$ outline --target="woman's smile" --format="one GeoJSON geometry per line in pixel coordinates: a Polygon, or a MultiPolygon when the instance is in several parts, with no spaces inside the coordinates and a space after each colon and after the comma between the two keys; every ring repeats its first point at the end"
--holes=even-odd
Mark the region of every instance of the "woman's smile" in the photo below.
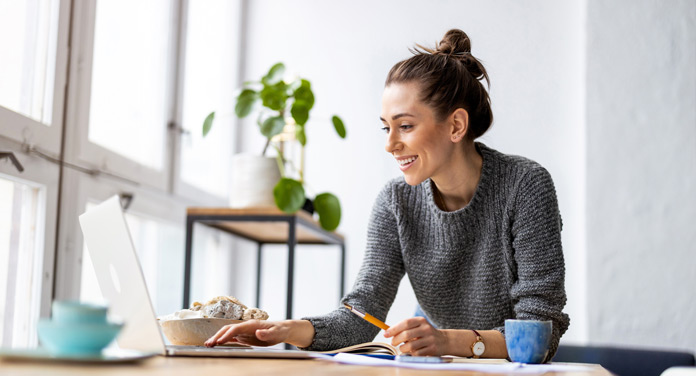
{"type": "Polygon", "coordinates": [[[414,156],[396,157],[396,160],[399,165],[399,167],[401,171],[405,171],[411,167],[417,161],[418,157],[417,155],[414,156]]]}

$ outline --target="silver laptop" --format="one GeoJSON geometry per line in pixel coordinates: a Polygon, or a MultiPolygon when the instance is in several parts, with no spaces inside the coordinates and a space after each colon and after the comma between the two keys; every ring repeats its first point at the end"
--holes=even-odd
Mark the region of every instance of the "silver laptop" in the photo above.
{"type": "Polygon", "coordinates": [[[123,213],[118,196],[114,196],[78,217],[84,237],[103,296],[109,303],[111,313],[123,319],[125,323],[123,330],[117,339],[119,347],[170,356],[241,357],[284,358],[315,358],[312,352],[261,347],[241,348],[228,347],[212,348],[193,346],[175,346],[166,344],[155,314],[136,252],[123,213]]]}

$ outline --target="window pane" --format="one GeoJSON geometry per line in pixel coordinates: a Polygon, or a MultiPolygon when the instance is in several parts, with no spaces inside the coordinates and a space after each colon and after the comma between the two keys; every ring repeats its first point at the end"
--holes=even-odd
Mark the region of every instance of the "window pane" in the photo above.
{"type": "Polygon", "coordinates": [[[36,344],[36,331],[35,326],[39,316],[40,292],[41,285],[42,243],[39,239],[44,235],[37,230],[41,227],[38,222],[40,210],[39,200],[41,189],[7,180],[0,176],[0,347],[31,347],[36,344]]]}
{"type": "Polygon", "coordinates": [[[230,157],[233,152],[234,100],[237,66],[237,39],[239,24],[230,21],[237,19],[238,7],[237,2],[217,0],[205,2],[195,1],[189,3],[186,40],[185,72],[183,102],[183,127],[190,131],[190,136],[183,138],[181,150],[181,179],[185,182],[219,196],[226,197],[228,193],[230,157]],[[217,111],[213,128],[206,138],[202,138],[202,126],[204,118],[212,111],[217,111]]]}
{"type": "Polygon", "coordinates": [[[99,0],[96,13],[89,127],[89,140],[138,162],[160,170],[163,165],[163,152],[166,139],[166,117],[167,80],[169,61],[170,5],[168,0],[99,0]]]}
{"type": "Polygon", "coordinates": [[[14,111],[30,117],[47,125],[51,124],[58,17],[59,0],[0,0],[0,105],[14,111]]]}

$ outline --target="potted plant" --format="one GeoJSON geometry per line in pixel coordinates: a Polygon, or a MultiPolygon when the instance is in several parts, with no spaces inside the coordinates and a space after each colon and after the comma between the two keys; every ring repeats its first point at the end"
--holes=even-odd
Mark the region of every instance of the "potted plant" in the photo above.
{"type": "MultiPolygon", "coordinates": [[[[249,159],[242,160],[238,165],[247,167],[245,173],[249,173],[249,164],[269,166],[267,154],[270,149],[275,151],[275,166],[270,166],[271,171],[265,174],[265,178],[246,179],[245,181],[273,181],[272,194],[275,205],[284,212],[293,213],[302,208],[309,201],[318,215],[320,225],[327,230],[334,230],[340,222],[341,214],[340,202],[336,196],[327,192],[317,194],[312,201],[306,196],[303,166],[304,148],[307,142],[305,127],[314,103],[314,95],[309,81],[299,77],[289,80],[285,78],[285,65],[277,62],[259,82],[246,82],[236,99],[235,112],[238,118],[243,118],[254,112],[258,113],[257,124],[262,135],[267,139],[259,160],[264,162],[253,162],[249,159]],[[287,158],[285,145],[289,140],[299,142],[301,150],[300,162],[287,158]],[[277,173],[277,178],[267,178],[273,173],[277,173]]],[[[331,120],[339,137],[346,138],[345,124],[338,116],[334,115],[331,120]]],[[[215,117],[215,112],[211,112],[203,122],[203,136],[207,135],[211,128],[215,117]]],[[[263,188],[254,188],[253,191],[263,191],[263,188]]]]}

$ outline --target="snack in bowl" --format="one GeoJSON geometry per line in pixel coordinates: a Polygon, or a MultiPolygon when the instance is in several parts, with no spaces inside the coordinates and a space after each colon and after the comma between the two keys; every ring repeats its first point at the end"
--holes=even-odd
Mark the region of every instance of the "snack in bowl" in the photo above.
{"type": "Polygon", "coordinates": [[[189,309],[183,309],[166,316],[159,317],[158,320],[167,339],[174,345],[184,345],[203,346],[205,341],[226,325],[233,324],[252,319],[265,320],[269,317],[266,312],[258,308],[249,308],[233,296],[220,296],[210,300],[204,304],[195,301],[189,309]]]}

